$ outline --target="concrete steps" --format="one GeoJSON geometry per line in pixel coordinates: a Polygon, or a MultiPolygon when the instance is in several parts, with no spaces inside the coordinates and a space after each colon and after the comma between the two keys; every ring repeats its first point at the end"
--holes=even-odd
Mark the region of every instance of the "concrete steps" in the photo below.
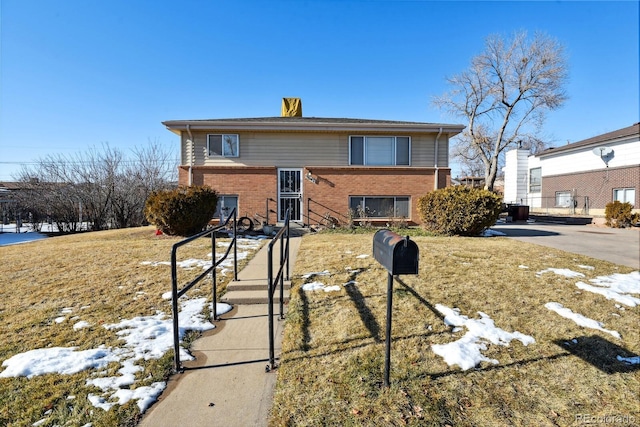
{"type": "MultiPolygon", "coordinates": [[[[227,286],[227,291],[220,301],[233,305],[236,304],[268,304],[267,279],[249,279],[230,282],[227,286]]],[[[291,285],[291,281],[284,281],[284,302],[288,304],[291,285]]],[[[280,291],[277,287],[273,296],[275,304],[280,302],[280,291]]]]}

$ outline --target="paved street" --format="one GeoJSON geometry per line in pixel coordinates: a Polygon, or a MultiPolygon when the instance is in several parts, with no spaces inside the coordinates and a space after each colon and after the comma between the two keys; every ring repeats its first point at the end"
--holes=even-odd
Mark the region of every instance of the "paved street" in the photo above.
{"type": "Polygon", "coordinates": [[[638,269],[640,269],[640,228],[619,229],[589,225],[565,225],[538,223],[520,223],[496,224],[492,229],[503,232],[509,237],[522,241],[552,247],[566,251],[585,255],[638,269]]]}

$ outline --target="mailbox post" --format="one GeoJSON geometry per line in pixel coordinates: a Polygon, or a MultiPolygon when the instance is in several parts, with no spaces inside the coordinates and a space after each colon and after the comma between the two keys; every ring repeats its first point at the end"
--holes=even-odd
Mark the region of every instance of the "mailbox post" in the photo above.
{"type": "Polygon", "coordinates": [[[386,346],[384,380],[384,386],[389,388],[391,337],[392,313],[393,279],[393,275],[409,274],[418,275],[418,267],[419,251],[415,242],[411,241],[408,236],[403,237],[389,230],[383,229],[375,233],[373,241],[373,250],[374,258],[388,271],[387,290],[387,309],[386,332],[386,346]]]}

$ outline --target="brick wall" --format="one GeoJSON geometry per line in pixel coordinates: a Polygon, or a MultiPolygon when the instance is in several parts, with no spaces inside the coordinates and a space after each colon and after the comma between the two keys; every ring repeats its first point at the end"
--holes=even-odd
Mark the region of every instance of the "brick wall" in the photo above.
{"type": "MultiPolygon", "coordinates": [[[[411,208],[411,223],[416,224],[420,222],[417,210],[417,199],[433,190],[435,174],[433,168],[383,168],[365,167],[361,168],[331,167],[310,167],[302,171],[303,181],[303,216],[306,216],[308,197],[315,202],[311,204],[313,211],[322,215],[331,209],[338,213],[332,216],[346,215],[349,208],[349,196],[409,196],[411,208]],[[304,178],[309,171],[316,180],[315,184],[304,178]]],[[[265,215],[267,197],[277,201],[277,167],[193,167],[193,185],[209,185],[220,194],[231,195],[238,195],[239,212],[240,216],[252,216],[257,213],[265,215]]],[[[444,187],[450,183],[450,169],[440,169],[439,174],[439,186],[444,187]]],[[[181,167],[179,171],[179,183],[185,186],[188,182],[188,168],[181,167]]],[[[277,211],[277,203],[270,202],[270,208],[277,211]]],[[[311,222],[316,223],[318,216],[311,214],[311,222]]],[[[270,222],[274,222],[276,214],[270,213],[270,222]]]]}
{"type": "Polygon", "coordinates": [[[604,209],[609,202],[613,201],[613,189],[620,188],[628,188],[635,187],[635,194],[636,198],[634,206],[637,210],[640,206],[640,165],[630,166],[632,167],[609,168],[586,172],[549,176],[542,177],[542,196],[552,201],[555,197],[555,193],[559,191],[573,191],[575,188],[575,195],[580,198],[585,196],[589,197],[590,208],[595,209],[604,209]]]}

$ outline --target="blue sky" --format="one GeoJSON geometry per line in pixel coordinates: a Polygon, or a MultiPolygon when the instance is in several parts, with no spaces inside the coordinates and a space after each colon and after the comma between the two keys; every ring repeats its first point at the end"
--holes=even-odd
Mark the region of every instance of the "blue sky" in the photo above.
{"type": "Polygon", "coordinates": [[[153,140],[178,152],[178,138],[163,127],[161,120],[279,116],[281,97],[301,97],[305,116],[363,118],[453,123],[464,122],[433,107],[430,100],[448,90],[445,78],[467,69],[471,58],[483,50],[485,36],[496,33],[508,35],[519,30],[546,32],[565,46],[569,67],[568,102],[559,110],[549,113],[544,134],[551,145],[563,145],[639,122],[639,10],[637,1],[533,1],[444,1],[302,0],[254,1],[66,0],[0,0],[0,181],[10,180],[23,164],[51,154],[76,154],[105,143],[125,151],[153,140]]]}

